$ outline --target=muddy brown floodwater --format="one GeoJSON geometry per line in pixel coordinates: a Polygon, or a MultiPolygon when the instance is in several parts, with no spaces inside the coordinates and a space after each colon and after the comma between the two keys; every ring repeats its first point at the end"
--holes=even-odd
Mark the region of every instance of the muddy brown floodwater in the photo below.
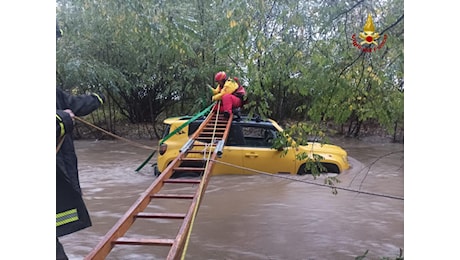
{"type": "MultiPolygon", "coordinates": [[[[351,168],[337,177],[341,181],[337,195],[332,194],[331,189],[311,184],[311,182],[323,184],[323,177],[313,180],[312,176],[293,176],[289,179],[260,174],[243,176],[229,175],[211,177],[193,226],[185,259],[243,259],[316,260],[325,259],[329,260],[354,259],[368,251],[366,259],[396,258],[404,247],[404,145],[349,139],[332,139],[333,143],[341,146],[348,151],[351,168]]],[[[80,140],[75,142],[79,164],[81,185],[93,224],[90,228],[60,238],[70,259],[83,259],[150,185],[154,179],[152,165],[154,158],[138,172],[134,171],[150,156],[150,151],[122,141],[110,141],[80,140]]],[[[116,246],[106,259],[163,259],[163,253],[157,254],[154,249],[138,246],[116,246]]],[[[157,141],[135,141],[155,148],[157,141]]],[[[168,230],[151,230],[156,234],[162,234],[168,230]]],[[[141,229],[150,229],[146,224],[141,229]]]]}

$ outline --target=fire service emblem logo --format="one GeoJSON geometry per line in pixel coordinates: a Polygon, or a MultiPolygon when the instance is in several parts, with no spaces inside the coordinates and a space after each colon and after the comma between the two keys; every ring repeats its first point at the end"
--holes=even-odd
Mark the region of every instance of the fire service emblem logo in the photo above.
{"type": "Polygon", "coordinates": [[[358,42],[356,38],[356,34],[353,34],[352,38],[353,42],[353,45],[363,52],[372,52],[378,50],[382,48],[386,41],[388,36],[384,33],[383,39],[379,44],[377,40],[381,39],[379,33],[375,32],[375,29],[372,18],[370,14],[368,14],[367,20],[363,28],[363,32],[359,33],[359,38],[363,41],[359,42],[358,42]]]}

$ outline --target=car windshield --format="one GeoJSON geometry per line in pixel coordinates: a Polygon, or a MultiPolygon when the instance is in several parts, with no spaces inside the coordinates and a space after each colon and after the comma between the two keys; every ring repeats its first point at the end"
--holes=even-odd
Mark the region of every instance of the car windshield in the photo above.
{"type": "Polygon", "coordinates": [[[169,133],[171,126],[170,124],[164,124],[164,129],[161,139],[164,139],[169,133]]]}

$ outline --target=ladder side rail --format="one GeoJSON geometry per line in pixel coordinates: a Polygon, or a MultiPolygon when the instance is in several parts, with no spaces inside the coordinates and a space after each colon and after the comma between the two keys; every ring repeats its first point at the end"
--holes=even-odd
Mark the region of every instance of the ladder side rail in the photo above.
{"type": "MultiPolygon", "coordinates": [[[[180,152],[180,153],[155,180],[130,208],[109,231],[95,248],[90,253],[84,260],[103,260],[110,253],[111,249],[115,246],[114,242],[125,234],[136,220],[136,215],[144,210],[149,204],[152,198],[152,195],[160,191],[164,185],[164,181],[170,178],[174,171],[173,169],[180,165],[180,160],[187,155],[187,151],[180,152]]],[[[195,197],[189,209],[189,212],[184,220],[175,242],[170,251],[170,255],[177,256],[178,250],[183,251],[183,246],[185,242],[184,234],[187,234],[190,229],[191,223],[191,218],[195,207],[200,204],[199,198],[201,198],[201,192],[197,191],[198,194],[195,197]]],[[[197,138],[210,121],[215,113],[215,111],[211,111],[196,131],[191,137],[191,139],[197,138]]],[[[207,182],[209,178],[213,163],[216,156],[216,152],[214,152],[211,157],[213,158],[203,177],[206,183],[203,183],[204,187],[207,187],[207,182]]],[[[228,134],[232,119],[231,117],[227,122],[226,130],[224,132],[223,138],[225,141],[228,134]]],[[[204,192],[205,188],[201,191],[204,192]]]]}
{"type": "MultiPolygon", "coordinates": [[[[171,260],[173,260],[180,259],[179,255],[180,256],[183,250],[183,247],[185,243],[186,233],[187,235],[189,231],[191,226],[191,222],[193,210],[197,204],[198,196],[195,194],[194,198],[179,229],[179,230],[173,244],[170,249],[170,250],[166,259],[171,260]]],[[[197,193],[199,193],[199,189],[197,189],[197,193]]]]}
{"type": "MultiPolygon", "coordinates": [[[[221,157],[222,154],[220,153],[219,155],[219,152],[224,152],[217,149],[216,149],[212,155],[210,160],[208,163],[209,170],[209,174],[203,176],[204,186],[205,184],[205,190],[206,188],[211,175],[212,169],[214,165],[214,161],[215,161],[217,157],[221,157]]],[[[224,141],[224,146],[226,142],[232,123],[233,119],[233,115],[231,115],[231,116],[228,120],[222,137],[222,141],[224,141]]]]}
{"type": "MultiPolygon", "coordinates": [[[[204,174],[203,179],[202,177],[202,182],[204,182],[204,190],[206,190],[209,179],[210,179],[215,160],[216,160],[217,157],[221,157],[222,154],[220,153],[219,155],[219,152],[223,152],[216,149],[215,149],[208,163],[208,167],[205,172],[206,173],[210,172],[208,173],[210,174],[204,174]]],[[[233,119],[233,115],[231,115],[231,116],[228,120],[222,137],[222,141],[224,141],[224,146],[226,142],[232,123],[233,119]]]]}
{"type": "Polygon", "coordinates": [[[229,119],[228,119],[226,127],[223,134],[222,140],[224,140],[225,144],[224,142],[224,146],[227,141],[227,138],[230,130],[233,119],[233,113],[229,119]]]}
{"type": "Polygon", "coordinates": [[[194,211],[200,207],[202,199],[206,190],[211,174],[214,163],[214,161],[218,155],[215,151],[211,156],[208,167],[207,167],[203,176],[200,185],[202,185],[201,189],[197,189],[194,198],[184,219],[174,243],[170,250],[166,260],[176,260],[180,259],[183,252],[185,243],[188,235],[191,229],[194,211]]]}
{"type": "MultiPolygon", "coordinates": [[[[183,254],[184,248],[185,243],[188,236],[191,231],[192,222],[195,214],[196,214],[195,210],[198,211],[200,205],[208,184],[217,155],[218,157],[218,152],[216,149],[211,155],[206,168],[200,184],[203,186],[196,190],[196,194],[190,206],[187,214],[184,220],[173,245],[171,248],[167,258],[169,260],[179,260],[181,255],[183,254]]],[[[232,121],[232,117],[227,120],[226,128],[223,134],[222,139],[226,141],[232,121]]],[[[199,129],[205,128],[204,122],[199,129]]],[[[198,130],[195,132],[199,133],[202,132],[198,130]]],[[[212,118],[212,115],[208,116],[212,118]]]]}
{"type": "Polygon", "coordinates": [[[180,163],[180,158],[184,154],[179,154],[168,166],[155,180],[149,187],[138,199],[130,208],[109,231],[103,238],[100,242],[90,253],[84,260],[103,260],[109,254],[111,250],[114,246],[113,242],[124,235],[129,229],[135,220],[135,215],[144,210],[149,204],[151,200],[151,195],[159,191],[164,185],[163,181],[170,178],[173,172],[173,168],[180,163]]]}
{"type": "Polygon", "coordinates": [[[211,121],[212,117],[215,113],[215,111],[211,111],[205,119],[200,125],[196,131],[194,132],[190,138],[191,139],[195,140],[201,133],[203,130],[208,124],[211,121]]]}

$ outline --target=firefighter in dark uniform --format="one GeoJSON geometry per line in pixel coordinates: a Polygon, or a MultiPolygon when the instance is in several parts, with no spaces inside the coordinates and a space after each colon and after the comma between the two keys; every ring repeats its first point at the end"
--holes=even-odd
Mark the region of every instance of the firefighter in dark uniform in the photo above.
{"type": "MultiPolygon", "coordinates": [[[[84,116],[89,114],[101,106],[104,102],[104,96],[101,94],[79,95],[71,95],[57,88],[56,91],[56,144],[57,148],[56,161],[56,259],[68,259],[62,245],[57,238],[66,235],[91,226],[91,221],[85,204],[83,200],[79,182],[77,159],[72,136],[72,132],[74,125],[73,116],[84,116]]],[[[56,31],[57,39],[62,33],[57,24],[56,31]]]]}

